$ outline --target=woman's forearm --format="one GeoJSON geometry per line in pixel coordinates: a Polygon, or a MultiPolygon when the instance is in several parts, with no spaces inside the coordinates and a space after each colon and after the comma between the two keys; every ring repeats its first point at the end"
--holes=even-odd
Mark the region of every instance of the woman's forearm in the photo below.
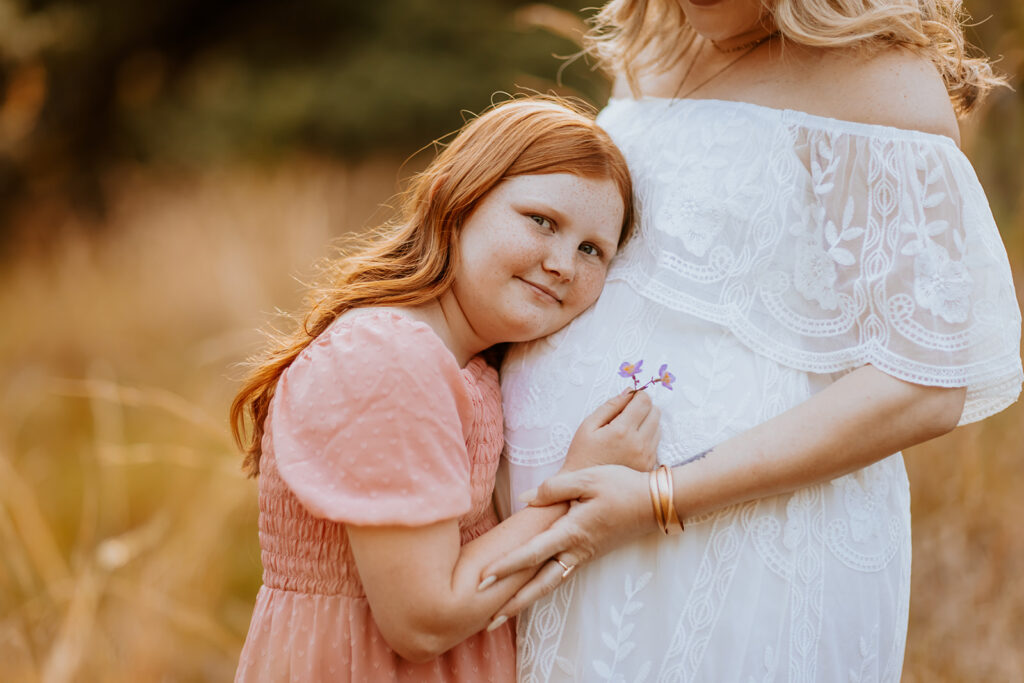
{"type": "MultiPolygon", "coordinates": [[[[867,365],[847,375],[802,404],[715,447],[707,456],[674,468],[673,500],[680,519],[735,504],[791,491],[852,472],[907,447],[947,432],[958,424],[966,390],[926,387],[902,382],[867,365]]],[[[608,466],[554,476],[531,493],[530,506],[543,506],[570,500],[580,501],[548,530],[484,569],[483,576],[507,577],[558,555],[572,564],[582,563],[657,529],[647,473],[608,466]]],[[[560,584],[559,572],[544,568],[497,612],[498,617],[515,614],[560,584]]]]}
{"type": "Polygon", "coordinates": [[[674,469],[674,501],[681,518],[721,508],[728,505],[782,493],[855,471],[902,449],[946,433],[956,426],[963,408],[965,390],[922,386],[900,381],[872,367],[867,365],[846,375],[810,399],[772,419],[718,445],[708,456],[674,469]]]}

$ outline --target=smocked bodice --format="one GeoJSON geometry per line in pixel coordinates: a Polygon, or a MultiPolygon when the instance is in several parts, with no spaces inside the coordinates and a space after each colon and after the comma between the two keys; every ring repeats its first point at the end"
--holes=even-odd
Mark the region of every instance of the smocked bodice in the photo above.
{"type": "MultiPolygon", "coordinates": [[[[268,587],[307,593],[359,597],[365,596],[351,551],[344,524],[315,516],[307,510],[281,478],[272,446],[262,455],[259,491],[259,530],[263,568],[263,583],[268,587]]],[[[471,400],[473,415],[467,432],[466,445],[470,460],[471,508],[459,521],[462,543],[472,540],[498,523],[491,504],[494,478],[503,443],[499,389],[495,372],[477,357],[463,371],[467,393],[471,400]]],[[[272,423],[264,443],[273,444],[272,423]]]]}

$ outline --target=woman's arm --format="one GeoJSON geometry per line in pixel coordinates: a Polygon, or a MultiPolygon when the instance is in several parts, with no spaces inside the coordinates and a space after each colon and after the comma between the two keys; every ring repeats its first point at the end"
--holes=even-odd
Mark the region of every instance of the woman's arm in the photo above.
{"type": "MultiPolygon", "coordinates": [[[[921,386],[898,380],[868,365],[846,375],[804,403],[717,446],[703,458],[674,469],[674,500],[680,519],[739,503],[786,492],[853,472],[902,449],[946,433],[956,426],[963,408],[965,389],[921,386]]],[[[657,530],[650,499],[648,475],[614,466],[555,476],[539,487],[531,507],[576,499],[581,501],[546,531],[485,569],[483,575],[500,578],[541,564],[556,555],[567,564],[583,563],[638,535],[657,530]]],[[[550,562],[496,615],[511,616],[557,586],[561,579],[558,565],[550,562]]]]}
{"type": "MultiPolygon", "coordinates": [[[[569,508],[568,503],[524,509],[466,545],[461,545],[458,521],[452,519],[421,527],[347,526],[351,547],[375,620],[389,645],[401,656],[414,661],[430,660],[488,625],[494,613],[534,575],[534,568],[525,568],[480,589],[482,568],[547,528],[569,508]]],[[[648,469],[653,466],[658,437],[658,412],[645,394],[621,394],[608,401],[584,421],[573,440],[569,460],[579,467],[592,462],[624,462],[648,469]]]]}
{"type": "Polygon", "coordinates": [[[725,442],[706,457],[678,470],[674,486],[679,514],[689,516],[732,504],[790,491],[860,469],[898,451],[949,432],[957,425],[964,405],[965,389],[922,386],[901,381],[868,365],[843,377],[812,398],[767,422],[725,442]]]}

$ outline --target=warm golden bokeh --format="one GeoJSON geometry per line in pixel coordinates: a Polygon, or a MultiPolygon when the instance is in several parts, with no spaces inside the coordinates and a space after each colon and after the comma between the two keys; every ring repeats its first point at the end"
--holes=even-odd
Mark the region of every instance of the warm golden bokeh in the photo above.
{"type": "MultiPolygon", "coordinates": [[[[102,220],[54,200],[18,208],[15,240],[0,257],[0,624],[0,681],[33,683],[231,680],[260,580],[255,483],[241,476],[240,458],[228,436],[227,409],[241,371],[237,365],[260,344],[258,329],[300,301],[301,281],[334,238],[386,216],[381,206],[396,188],[400,160],[388,156],[351,164],[286,154],[268,164],[219,162],[202,171],[124,165],[100,178],[110,209],[102,220]]],[[[1004,413],[908,451],[914,518],[913,588],[904,681],[1024,681],[1024,532],[1024,404],[1017,403],[1004,413]]],[[[12,153],[32,126],[48,87],[47,73],[30,64],[7,79],[0,104],[0,154],[12,153]]],[[[1019,292],[1024,282],[1024,175],[1018,167],[1004,174],[995,163],[979,166],[1008,246],[1019,292]]],[[[1021,98],[1007,91],[967,124],[964,145],[972,160],[989,159],[1000,146],[1021,144],[1021,98]]],[[[143,106],[164,77],[165,65],[155,57],[142,57],[124,67],[117,95],[133,106],[143,106]]],[[[1010,39],[997,44],[1006,71],[1017,71],[1024,49],[1010,39]]],[[[1014,25],[1024,25],[1016,6],[1005,7],[1014,25]]],[[[521,20],[543,21],[541,7],[521,20]]]]}
{"type": "MultiPolygon", "coordinates": [[[[113,211],[102,235],[85,239],[70,224],[59,244],[43,257],[14,260],[0,274],[0,366],[8,379],[0,396],[0,651],[5,681],[138,681],[142,680],[221,681],[231,677],[259,582],[255,484],[240,475],[240,458],[227,437],[226,409],[240,371],[235,364],[260,342],[256,331],[278,307],[296,306],[301,289],[298,281],[335,235],[368,219],[393,187],[398,166],[385,161],[349,168],[302,160],[275,171],[227,169],[185,179],[145,173],[124,174],[118,181],[113,211]]],[[[1024,655],[1019,640],[1024,624],[1024,537],[1017,528],[1024,515],[1024,404],[907,453],[914,498],[914,561],[911,621],[905,676],[906,681],[1024,681],[1024,655]]],[[[1024,257],[1018,245],[1013,257],[1020,283],[1024,257]]]]}

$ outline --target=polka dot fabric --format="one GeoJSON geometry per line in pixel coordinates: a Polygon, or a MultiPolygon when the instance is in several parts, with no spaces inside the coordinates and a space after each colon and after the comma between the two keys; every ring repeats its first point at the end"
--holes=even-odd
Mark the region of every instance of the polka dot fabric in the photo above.
{"type": "Polygon", "coordinates": [[[280,379],[266,425],[259,488],[259,521],[263,579],[235,681],[379,681],[410,682],[514,681],[514,636],[510,625],[475,635],[430,663],[414,664],[401,659],[388,646],[374,622],[348,542],[344,524],[417,526],[458,517],[463,544],[497,524],[490,501],[503,440],[500,398],[496,372],[477,357],[461,370],[450,352],[428,326],[383,308],[347,313],[302,353],[280,379]]]}

